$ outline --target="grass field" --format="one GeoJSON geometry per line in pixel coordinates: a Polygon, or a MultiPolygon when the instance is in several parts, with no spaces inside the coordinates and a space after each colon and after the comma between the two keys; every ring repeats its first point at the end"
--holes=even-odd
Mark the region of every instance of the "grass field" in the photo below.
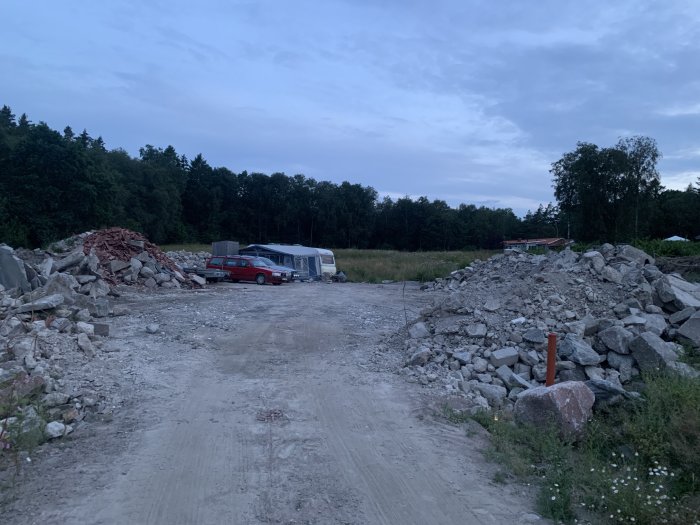
{"type": "MultiPolygon", "coordinates": [[[[452,271],[463,268],[476,259],[486,259],[496,253],[501,253],[494,251],[452,251],[430,252],[403,252],[386,250],[334,249],[337,269],[343,271],[351,282],[363,282],[378,283],[386,280],[397,281],[412,281],[427,282],[439,277],[445,277],[452,271]]],[[[206,244],[161,245],[162,251],[176,251],[183,250],[191,252],[210,251],[212,246],[206,244]]]]}

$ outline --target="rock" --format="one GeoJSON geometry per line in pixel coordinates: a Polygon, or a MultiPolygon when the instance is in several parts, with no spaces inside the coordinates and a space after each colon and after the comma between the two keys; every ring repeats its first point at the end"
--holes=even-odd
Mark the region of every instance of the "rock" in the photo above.
{"type": "Polygon", "coordinates": [[[132,271],[133,275],[138,275],[140,271],[143,267],[143,263],[138,259],[132,257],[130,260],[130,264],[132,271]]]}
{"type": "Polygon", "coordinates": [[[20,320],[15,317],[11,317],[6,319],[0,323],[0,336],[9,338],[13,338],[24,333],[25,333],[24,325],[20,320]]]}
{"type": "Polygon", "coordinates": [[[97,317],[105,317],[109,315],[110,311],[109,302],[106,297],[101,297],[94,300],[94,303],[91,304],[89,309],[92,316],[97,317]]]}
{"type": "Polygon", "coordinates": [[[587,262],[596,273],[601,273],[601,272],[605,266],[605,260],[601,253],[597,251],[590,251],[583,254],[583,260],[587,262]]]}
{"type": "Polygon", "coordinates": [[[45,426],[45,432],[50,439],[60,438],[72,432],[72,427],[58,421],[52,421],[45,426]]]}
{"type": "Polygon", "coordinates": [[[617,257],[633,262],[641,266],[648,264],[655,265],[655,259],[643,251],[630,245],[623,245],[617,248],[617,257]]]}
{"type": "Polygon", "coordinates": [[[19,430],[21,437],[21,441],[25,447],[35,446],[45,441],[44,429],[45,427],[45,422],[37,413],[33,406],[27,406],[22,412],[22,416],[18,418],[21,422],[19,430]]]}
{"type": "Polygon", "coordinates": [[[666,331],[667,327],[666,320],[663,315],[654,313],[645,313],[640,315],[645,321],[645,329],[654,333],[660,336],[666,331]]]}
{"type": "Polygon", "coordinates": [[[109,268],[110,272],[114,274],[131,266],[128,262],[120,260],[116,259],[118,260],[111,260],[109,263],[109,268]]]}
{"type": "Polygon", "coordinates": [[[158,332],[160,327],[157,323],[151,323],[146,326],[146,331],[150,334],[154,334],[158,332]]]}
{"type": "Polygon", "coordinates": [[[24,366],[28,371],[34,370],[37,366],[37,362],[33,355],[29,353],[24,356],[23,362],[24,360],[24,366]]]}
{"type": "Polygon", "coordinates": [[[457,352],[453,354],[453,358],[457,360],[461,365],[465,365],[470,363],[472,359],[472,354],[468,352],[457,352]]]}
{"type": "Polygon", "coordinates": [[[171,277],[168,273],[160,272],[155,275],[156,284],[161,285],[165,283],[170,281],[171,277]]]}
{"type": "Polygon", "coordinates": [[[490,406],[497,408],[502,405],[507,396],[507,389],[501,386],[483,383],[479,383],[473,386],[488,402],[490,406]]]}
{"type": "Polygon", "coordinates": [[[155,274],[154,270],[153,270],[147,266],[143,266],[140,271],[139,273],[142,277],[146,279],[152,278],[156,275],[155,274]]]}
{"type": "Polygon", "coordinates": [[[595,404],[596,408],[602,405],[612,406],[618,403],[624,398],[629,397],[633,397],[621,387],[609,381],[599,378],[591,379],[585,382],[586,386],[592,391],[595,397],[595,404]]]}
{"type": "Polygon", "coordinates": [[[487,371],[488,367],[488,361],[485,359],[481,357],[476,357],[473,361],[473,369],[475,373],[484,373],[487,371]]]}
{"type": "Polygon", "coordinates": [[[491,364],[495,367],[499,367],[503,365],[509,366],[513,365],[518,361],[519,355],[518,349],[511,347],[506,347],[497,350],[492,353],[489,359],[491,364]]]}
{"type": "Polygon", "coordinates": [[[619,354],[630,354],[629,344],[634,337],[634,335],[628,330],[619,326],[614,326],[598,332],[598,336],[605,346],[608,349],[619,354]]]}
{"type": "Polygon", "coordinates": [[[592,415],[592,409],[595,399],[594,393],[582,382],[565,382],[546,387],[542,386],[530,389],[520,394],[515,404],[514,413],[515,417],[518,422],[542,427],[554,423],[562,435],[576,438],[581,436],[587,422],[592,415]]]}
{"type": "Polygon", "coordinates": [[[698,311],[685,321],[678,330],[678,335],[687,340],[696,347],[700,347],[700,311],[698,311]]]}
{"type": "Polygon", "coordinates": [[[94,334],[98,336],[105,337],[109,336],[109,332],[110,328],[109,324],[103,323],[92,323],[92,324],[94,330],[94,334]]]}
{"type": "Polygon", "coordinates": [[[625,326],[644,326],[646,323],[646,319],[638,315],[632,315],[625,317],[622,321],[625,326]]]}
{"type": "Polygon", "coordinates": [[[25,356],[34,352],[37,348],[37,342],[36,338],[32,337],[24,337],[11,343],[9,347],[9,352],[14,358],[19,360],[23,360],[25,356]]]}
{"type": "Polygon", "coordinates": [[[66,333],[71,331],[73,327],[73,323],[69,319],[65,318],[56,318],[51,322],[50,327],[60,332],[66,333]]]}
{"type": "Polygon", "coordinates": [[[83,322],[77,322],[75,326],[78,333],[83,333],[89,335],[87,336],[94,335],[94,327],[92,324],[83,322]]]}
{"type": "Polygon", "coordinates": [[[75,297],[80,287],[80,284],[76,278],[69,274],[65,273],[55,273],[49,277],[44,286],[44,294],[46,295],[61,294],[66,304],[71,304],[75,303],[75,297]]]}
{"type": "Polygon", "coordinates": [[[110,293],[111,289],[108,283],[101,279],[99,279],[93,283],[89,292],[89,295],[94,298],[99,298],[107,296],[110,293]]]}
{"type": "Polygon", "coordinates": [[[475,323],[467,326],[466,333],[467,331],[467,336],[475,338],[481,338],[485,337],[487,332],[487,328],[485,324],[481,323],[475,323]]]}
{"type": "Polygon", "coordinates": [[[128,307],[119,305],[118,306],[114,306],[113,311],[113,315],[116,316],[123,316],[128,315],[130,311],[128,307]]]}
{"type": "MultiPolygon", "coordinates": [[[[422,366],[427,364],[432,354],[430,350],[426,349],[422,349],[411,355],[405,366],[422,366]]],[[[157,324],[147,325],[147,331],[152,334],[157,332],[159,328],[157,324]]]]}
{"type": "Polygon", "coordinates": [[[613,283],[618,284],[622,283],[622,277],[621,273],[610,266],[605,266],[600,273],[601,277],[605,280],[613,283]]]}
{"type": "Polygon", "coordinates": [[[24,304],[17,309],[17,313],[40,311],[52,309],[64,303],[64,296],[60,294],[53,294],[36,300],[32,302],[24,304]]]}
{"type": "Polygon", "coordinates": [[[656,281],[654,289],[657,293],[660,300],[668,306],[671,305],[676,310],[683,310],[689,307],[700,308],[700,285],[690,283],[678,277],[671,275],[667,275],[656,281]]]}
{"type": "Polygon", "coordinates": [[[18,288],[23,292],[29,292],[31,288],[22,260],[14,255],[14,250],[8,246],[0,245],[0,284],[6,289],[18,288]]]}
{"type": "Polygon", "coordinates": [[[82,351],[89,357],[94,357],[94,348],[87,334],[83,333],[79,333],[77,338],[78,348],[82,351]]]}
{"type": "Polygon", "coordinates": [[[488,311],[489,312],[495,312],[501,307],[500,302],[498,299],[494,298],[488,298],[485,304],[484,305],[484,310],[488,311]]]}
{"type": "Polygon", "coordinates": [[[204,286],[206,283],[206,279],[197,275],[193,274],[190,274],[189,276],[191,280],[195,283],[200,286],[204,286]]]}
{"type": "Polygon", "coordinates": [[[573,334],[567,334],[559,345],[558,351],[558,355],[584,366],[595,365],[601,362],[604,358],[599,355],[588,343],[573,334]]]}
{"type": "Polygon", "coordinates": [[[82,263],[85,257],[81,247],[80,250],[72,252],[67,256],[61,259],[56,261],[54,268],[56,272],[62,272],[67,269],[78,265],[82,263]]]}
{"type": "MultiPolygon", "coordinates": [[[[78,275],[76,276],[75,277],[76,281],[81,285],[87,284],[93,282],[97,280],[97,276],[93,275],[78,275]]],[[[68,274],[63,274],[66,275],[68,274]]]]}
{"type": "Polygon", "coordinates": [[[676,325],[680,325],[681,324],[692,316],[696,312],[696,308],[692,307],[688,307],[674,313],[669,316],[669,322],[676,325]]]}
{"type": "Polygon", "coordinates": [[[544,332],[541,329],[532,328],[528,330],[523,334],[523,340],[530,343],[535,344],[540,344],[545,343],[547,339],[544,332]]]}
{"type": "Polygon", "coordinates": [[[420,339],[425,338],[430,336],[430,332],[424,322],[418,322],[409,327],[409,336],[413,339],[420,339]]]}
{"type": "Polygon", "coordinates": [[[620,382],[625,383],[631,380],[633,368],[636,361],[631,355],[621,355],[615,352],[610,352],[607,356],[607,361],[610,367],[620,372],[620,382]]]}
{"type": "Polygon", "coordinates": [[[533,387],[530,383],[517,374],[509,367],[505,365],[503,365],[496,369],[496,374],[501,381],[509,388],[521,387],[527,389],[533,387]]]}
{"type": "Polygon", "coordinates": [[[60,392],[51,392],[42,398],[42,403],[45,407],[49,408],[54,407],[68,403],[69,397],[67,394],[60,392]]]}
{"type": "Polygon", "coordinates": [[[670,364],[677,361],[677,354],[657,335],[651,332],[644,332],[639,336],[632,340],[629,345],[633,356],[636,360],[641,371],[646,372],[650,372],[664,369],[670,364]]]}

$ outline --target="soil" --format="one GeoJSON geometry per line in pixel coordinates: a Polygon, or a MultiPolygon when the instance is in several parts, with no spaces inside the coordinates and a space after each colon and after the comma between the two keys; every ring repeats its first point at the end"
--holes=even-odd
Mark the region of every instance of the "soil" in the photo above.
{"type": "Polygon", "coordinates": [[[449,423],[441,416],[443,397],[396,374],[405,356],[390,337],[432,299],[415,284],[401,285],[296,283],[279,287],[236,284],[213,285],[201,290],[171,290],[145,295],[128,291],[118,301],[130,307],[130,315],[111,319],[111,333],[97,358],[105,361],[104,376],[96,378],[114,391],[114,409],[79,426],[71,436],[41,446],[21,461],[11,487],[3,489],[0,522],[18,524],[412,524],[497,524],[538,523],[530,487],[492,482],[499,467],[483,459],[484,433],[449,423]],[[157,334],[146,333],[147,324],[160,324],[157,334]]]}

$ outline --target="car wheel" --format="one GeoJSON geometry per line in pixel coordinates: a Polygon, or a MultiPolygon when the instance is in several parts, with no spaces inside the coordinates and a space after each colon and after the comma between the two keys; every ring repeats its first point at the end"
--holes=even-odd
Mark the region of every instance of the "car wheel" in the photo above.
{"type": "Polygon", "coordinates": [[[264,285],[266,280],[265,281],[265,276],[262,274],[258,274],[256,277],[256,283],[259,285],[264,285]]]}

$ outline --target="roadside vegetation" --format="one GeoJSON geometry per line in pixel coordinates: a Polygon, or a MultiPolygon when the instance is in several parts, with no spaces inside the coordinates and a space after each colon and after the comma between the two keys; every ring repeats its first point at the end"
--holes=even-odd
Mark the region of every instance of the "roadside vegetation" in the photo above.
{"type": "Polygon", "coordinates": [[[374,250],[342,249],[335,251],[337,269],[343,271],[351,282],[366,282],[375,283],[387,280],[394,281],[415,281],[424,282],[448,275],[453,271],[467,266],[476,259],[487,259],[498,251],[451,251],[429,252],[403,252],[387,250],[374,250]]]}
{"type": "MultiPolygon", "coordinates": [[[[503,466],[492,481],[501,483],[514,479],[539,485],[538,510],[544,516],[563,523],[618,523],[691,525],[700,523],[700,389],[700,380],[666,375],[644,377],[644,384],[639,385],[643,399],[597,412],[589,423],[584,437],[577,443],[561,439],[555,431],[516,425],[508,414],[479,414],[473,417],[489,431],[491,439],[487,457],[503,466]]],[[[448,418],[456,423],[466,417],[448,413],[448,418]]]]}

